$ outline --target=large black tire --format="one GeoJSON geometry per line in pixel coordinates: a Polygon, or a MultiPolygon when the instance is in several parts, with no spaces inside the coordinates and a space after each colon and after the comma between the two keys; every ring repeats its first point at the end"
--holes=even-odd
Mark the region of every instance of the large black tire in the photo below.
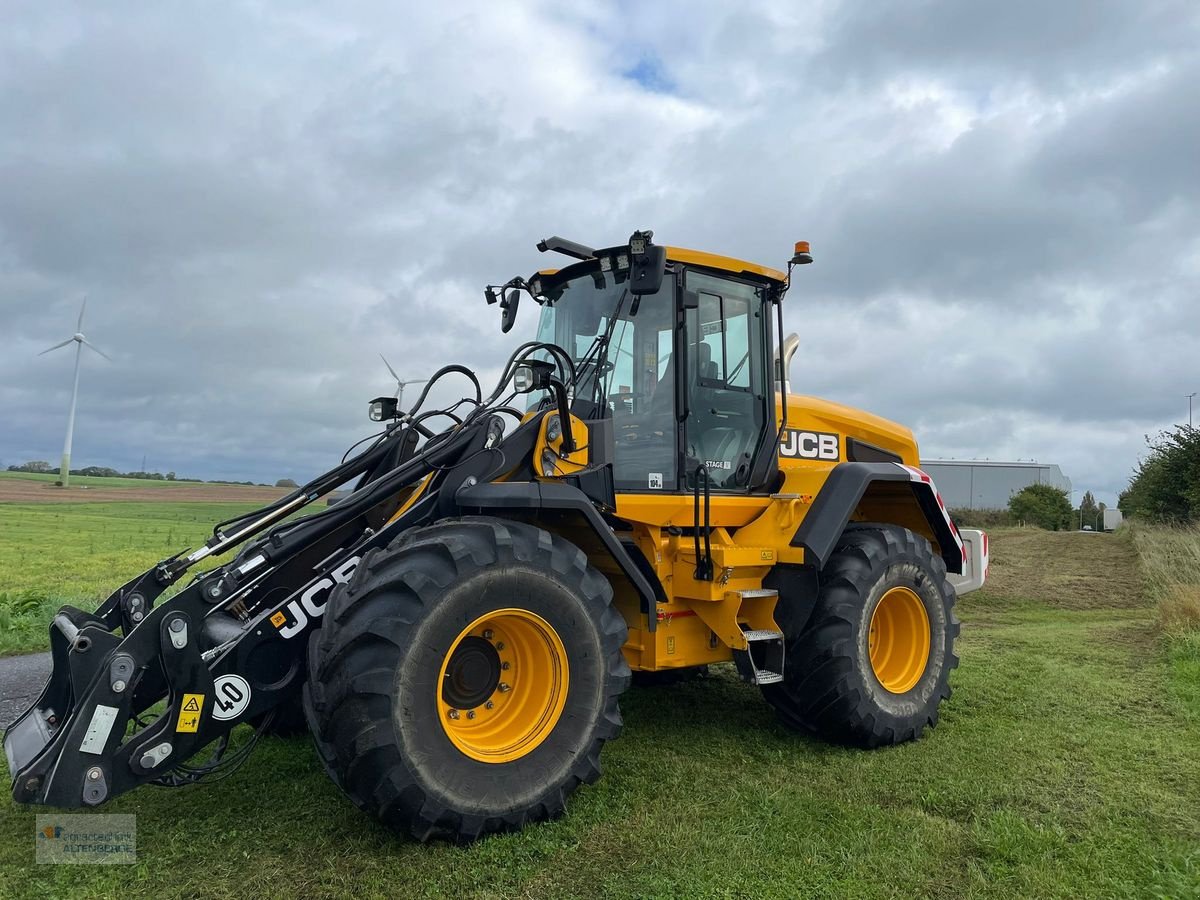
{"type": "MultiPolygon", "coordinates": [[[[447,521],[407,532],[386,548],[366,554],[349,583],[332,593],[321,631],[311,638],[305,704],[317,750],[330,776],[357,805],[397,831],[422,840],[445,839],[463,842],[562,815],[569,794],[600,776],[600,748],[621,731],[618,698],[630,683],[630,671],[621,651],[627,635],[626,622],[612,606],[612,587],[574,544],[531,525],[498,519],[473,517],[447,521]],[[451,649],[474,623],[498,611],[518,609],[552,628],[560,641],[564,669],[561,715],[544,719],[541,742],[512,760],[482,761],[467,754],[448,734],[462,722],[448,707],[482,704],[480,696],[462,704],[445,700],[453,682],[438,684],[443,667],[454,665],[451,649]]],[[[475,665],[492,657],[492,648],[480,643],[494,632],[472,633],[475,665]]]]}
{"type": "Polygon", "coordinates": [[[839,744],[866,747],[893,745],[918,738],[926,727],[936,726],[941,701],[950,697],[949,675],[959,662],[953,648],[960,626],[954,614],[955,590],[947,580],[945,564],[924,538],[902,527],[886,525],[852,525],[846,530],[820,574],[819,594],[810,618],[796,628],[786,615],[786,598],[781,598],[780,622],[785,634],[785,681],[764,687],[763,692],[785,725],[839,744]],[[928,621],[928,652],[913,671],[914,685],[900,692],[886,689],[872,664],[870,652],[872,620],[884,596],[916,596],[928,621]]]}

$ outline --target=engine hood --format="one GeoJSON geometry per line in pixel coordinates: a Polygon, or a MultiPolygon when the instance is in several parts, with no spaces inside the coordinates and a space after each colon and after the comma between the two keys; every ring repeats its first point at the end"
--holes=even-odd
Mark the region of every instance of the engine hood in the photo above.
{"type": "MultiPolygon", "coordinates": [[[[851,460],[852,447],[857,447],[860,453],[869,453],[871,448],[899,457],[899,461],[912,466],[919,466],[918,446],[912,432],[909,428],[868,412],[820,398],[790,393],[787,397],[787,430],[801,435],[784,435],[783,448],[793,448],[803,461],[830,462],[851,460]],[[837,435],[836,456],[832,455],[833,445],[826,436],[837,435]],[[808,447],[817,447],[813,453],[806,452],[808,447]],[[812,434],[817,440],[803,436],[812,434]]],[[[793,461],[781,454],[781,463],[793,461]]],[[[865,459],[859,461],[884,461],[880,459],[865,459]]]]}

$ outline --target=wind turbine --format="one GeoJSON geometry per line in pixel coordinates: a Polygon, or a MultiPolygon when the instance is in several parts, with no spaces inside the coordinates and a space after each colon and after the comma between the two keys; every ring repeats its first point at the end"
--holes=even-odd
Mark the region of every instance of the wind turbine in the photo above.
{"type": "Polygon", "coordinates": [[[395,395],[397,402],[397,408],[402,414],[404,411],[402,400],[404,390],[407,385],[429,382],[429,379],[424,379],[402,380],[381,353],[381,358],[388,370],[397,383],[397,390],[395,395]]]}
{"type": "Polygon", "coordinates": [[[65,488],[69,486],[70,463],[75,415],[78,395],[81,354],[84,345],[111,362],[111,358],[88,341],[82,331],[82,326],[86,304],[86,296],[81,305],[76,331],[70,338],[43,351],[37,355],[43,355],[72,343],[76,343],[76,350],[73,387],[69,415],[60,471],[60,484],[65,488]]]}

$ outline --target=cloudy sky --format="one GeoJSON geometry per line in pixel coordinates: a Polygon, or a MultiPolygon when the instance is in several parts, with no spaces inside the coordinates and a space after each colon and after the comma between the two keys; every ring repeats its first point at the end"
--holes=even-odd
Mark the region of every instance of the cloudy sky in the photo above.
{"type": "Polygon", "coordinates": [[[480,286],[546,265],[533,243],[551,233],[608,246],[647,226],[663,241],[783,265],[795,239],[809,239],[816,257],[788,298],[787,322],[803,339],[791,375],[797,389],[869,409],[913,427],[926,457],[1020,458],[1059,463],[1077,487],[1114,503],[1150,433],[1187,419],[1186,393],[1200,389],[1200,10],[1194,0],[1129,2],[663,3],[70,4],[50,1],[0,11],[0,464],[59,457],[70,385],[70,353],[35,354],[72,333],[82,297],[89,299],[85,333],[115,361],[86,355],[74,463],[147,468],[209,478],[302,479],[326,468],[367,429],[365,401],[390,389],[380,351],[408,378],[458,360],[490,373],[535,323],[530,309],[506,337],[480,286]]]}

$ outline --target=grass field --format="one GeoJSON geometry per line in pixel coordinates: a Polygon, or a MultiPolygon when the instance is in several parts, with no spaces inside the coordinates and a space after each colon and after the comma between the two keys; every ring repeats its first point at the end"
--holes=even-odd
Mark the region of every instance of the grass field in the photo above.
{"type": "Polygon", "coordinates": [[[47,629],[52,614],[65,603],[89,610],[133,576],[181,549],[202,544],[216,522],[256,507],[252,504],[122,502],[118,503],[0,504],[0,655],[46,649],[47,629]]]}
{"type": "MultiPolygon", "coordinates": [[[[82,867],[33,865],[33,811],[0,802],[0,894],[7,896],[105,896],[152,893],[157,898],[206,896],[515,897],[746,897],[1197,896],[1200,884],[1200,674],[1179,666],[1159,634],[1156,609],[1138,577],[1133,545],[1122,537],[1006,530],[993,536],[992,583],[960,602],[962,663],[939,727],[918,743],[864,753],[831,747],[782,730],[753,689],[722,670],[707,679],[671,688],[634,688],[622,702],[627,729],[604,753],[604,779],[575,795],[566,819],[466,847],[414,845],[386,833],[345,801],[325,777],[305,739],[266,741],[234,777],[211,787],[176,791],[145,787],[108,805],[104,811],[137,814],[139,861],[136,866],[82,867]]],[[[116,510],[74,509],[67,520],[38,525],[51,535],[66,524],[81,534],[65,566],[40,565],[41,584],[98,595],[102,574],[127,560],[157,558],[163,545],[137,558],[138,527],[151,543],[204,531],[201,524],[145,514],[97,527],[96,519],[130,513],[129,503],[116,510]]],[[[19,530],[0,532],[0,576],[9,581],[34,578],[12,570],[21,556],[19,530]]],[[[24,510],[27,526],[65,509],[24,510]]]]}
{"type": "MultiPolygon", "coordinates": [[[[111,488],[161,487],[169,488],[179,486],[190,482],[168,481],[164,480],[72,475],[70,480],[72,487],[111,488]]],[[[54,484],[60,476],[52,474],[0,471],[0,478],[22,481],[33,481],[54,484]]]]}
{"type": "Polygon", "coordinates": [[[0,507],[12,504],[128,502],[174,503],[183,502],[199,502],[265,504],[283,495],[287,489],[255,485],[189,482],[111,477],[74,476],[68,489],[54,485],[58,476],[0,471],[0,507]]]}

